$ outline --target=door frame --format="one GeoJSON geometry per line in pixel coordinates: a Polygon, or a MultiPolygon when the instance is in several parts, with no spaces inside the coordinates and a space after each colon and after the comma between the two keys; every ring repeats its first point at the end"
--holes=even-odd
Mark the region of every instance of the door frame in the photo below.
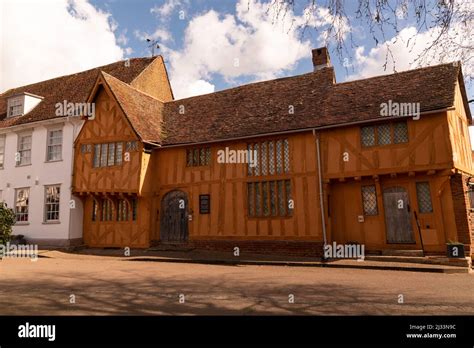
{"type": "Polygon", "coordinates": [[[189,214],[189,202],[190,202],[188,193],[184,190],[180,189],[173,189],[164,193],[160,200],[160,211],[158,224],[159,228],[159,232],[157,237],[159,238],[159,242],[163,244],[181,244],[189,242],[189,222],[188,218],[189,214]],[[186,227],[184,233],[184,239],[181,241],[175,241],[163,240],[162,237],[163,230],[162,225],[166,212],[164,208],[163,204],[166,198],[173,193],[181,193],[185,200],[185,220],[184,222],[186,227]]]}
{"type": "Polygon", "coordinates": [[[413,197],[411,186],[411,182],[407,180],[403,180],[391,179],[392,180],[382,181],[380,186],[381,192],[381,202],[383,206],[383,217],[384,225],[385,241],[386,245],[392,246],[403,245],[408,245],[413,246],[418,245],[417,232],[418,232],[416,222],[413,215],[413,212],[415,208],[416,201],[416,197],[413,197]],[[384,201],[384,193],[385,189],[393,187],[401,187],[405,189],[407,193],[408,203],[410,206],[410,211],[409,216],[410,224],[412,228],[413,238],[413,242],[388,242],[388,228],[386,220],[386,215],[387,213],[384,201]]]}

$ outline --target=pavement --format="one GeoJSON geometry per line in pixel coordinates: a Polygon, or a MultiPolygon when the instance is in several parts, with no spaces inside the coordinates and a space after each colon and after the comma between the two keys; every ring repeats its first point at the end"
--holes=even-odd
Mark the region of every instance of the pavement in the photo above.
{"type": "Polygon", "coordinates": [[[144,255],[132,255],[127,258],[119,250],[104,250],[105,255],[92,255],[84,253],[68,253],[56,251],[41,251],[41,257],[34,262],[25,258],[6,258],[0,261],[1,286],[0,291],[0,315],[342,315],[474,315],[474,274],[452,274],[421,272],[318,267],[296,267],[292,266],[209,264],[139,260],[144,255]]]}
{"type": "MultiPolygon", "coordinates": [[[[130,251],[130,255],[126,256],[123,249],[81,249],[73,253],[79,255],[121,257],[129,261],[141,261],[158,262],[219,265],[252,265],[306,267],[317,267],[384,270],[422,272],[443,273],[472,273],[472,267],[460,267],[458,263],[453,262],[451,266],[446,260],[439,257],[429,257],[421,258],[407,257],[367,256],[365,260],[352,260],[346,259],[323,261],[319,258],[282,256],[243,253],[237,256],[230,252],[194,250],[183,251],[143,250],[138,249],[130,251]]],[[[44,257],[56,257],[64,252],[43,250],[40,254],[44,257]]]]}

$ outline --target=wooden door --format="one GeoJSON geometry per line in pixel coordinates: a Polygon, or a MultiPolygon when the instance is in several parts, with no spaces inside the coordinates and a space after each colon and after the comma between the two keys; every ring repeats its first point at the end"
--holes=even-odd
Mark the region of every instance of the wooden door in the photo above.
{"type": "Polygon", "coordinates": [[[387,243],[415,243],[412,224],[411,221],[411,212],[408,194],[406,187],[396,186],[384,188],[383,193],[383,199],[385,214],[387,243]]]}
{"type": "Polygon", "coordinates": [[[176,190],[168,193],[163,197],[161,205],[160,230],[160,241],[164,243],[185,243],[188,239],[188,201],[186,193],[176,190]]]}

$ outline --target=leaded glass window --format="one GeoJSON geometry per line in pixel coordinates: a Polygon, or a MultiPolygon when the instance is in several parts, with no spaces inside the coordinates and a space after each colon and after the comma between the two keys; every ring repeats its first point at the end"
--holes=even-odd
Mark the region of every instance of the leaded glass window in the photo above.
{"type": "Polygon", "coordinates": [[[418,208],[420,213],[432,213],[433,211],[431,196],[429,182],[417,182],[416,185],[417,198],[418,204],[418,208]]]}
{"type": "Polygon", "coordinates": [[[387,145],[391,143],[391,129],[390,124],[383,124],[385,125],[381,125],[377,126],[377,135],[378,145],[387,145]]]}
{"type": "Polygon", "coordinates": [[[375,131],[373,126],[367,126],[361,128],[361,140],[362,146],[367,147],[376,145],[375,144],[375,131]]]}
{"type": "Polygon", "coordinates": [[[399,122],[394,124],[394,143],[404,143],[408,142],[408,132],[407,123],[405,122],[399,122]]]}
{"type": "Polygon", "coordinates": [[[378,214],[377,198],[375,185],[370,185],[366,186],[362,186],[362,195],[363,207],[364,215],[368,215],[369,216],[378,214]]]}
{"type": "Polygon", "coordinates": [[[272,180],[274,181],[252,182],[247,183],[247,196],[248,216],[251,217],[282,217],[291,216],[293,212],[290,202],[292,196],[291,191],[291,180],[272,180]]]}

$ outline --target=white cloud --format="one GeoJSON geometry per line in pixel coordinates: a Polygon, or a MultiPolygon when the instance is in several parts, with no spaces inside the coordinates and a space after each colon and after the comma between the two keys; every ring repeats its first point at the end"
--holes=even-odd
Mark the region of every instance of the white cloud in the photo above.
{"type": "Polygon", "coordinates": [[[438,37],[440,30],[439,28],[435,28],[419,33],[415,27],[407,27],[401,30],[398,35],[374,48],[370,49],[367,53],[364,46],[356,47],[354,61],[350,62],[357,73],[351,75],[348,79],[361,78],[384,74],[392,73],[394,70],[401,71],[422,66],[453,62],[459,60],[463,60],[463,73],[466,78],[474,79],[474,57],[471,50],[465,48],[474,46],[474,20],[470,23],[463,23],[453,19],[446,39],[441,46],[434,47],[429,54],[424,54],[424,50],[431,46],[434,39],[438,37]],[[385,71],[383,65],[387,60],[387,66],[385,71]],[[416,60],[417,57],[422,59],[416,60]]]}
{"type": "Polygon", "coordinates": [[[127,32],[127,29],[124,29],[119,35],[117,38],[117,43],[123,46],[127,45],[127,44],[129,40],[127,36],[126,37],[127,32]]]}
{"type": "MultiPolygon", "coordinates": [[[[433,38],[437,37],[438,29],[434,28],[429,31],[418,33],[415,27],[407,27],[400,31],[397,36],[376,47],[371,49],[367,53],[363,46],[356,48],[353,62],[350,62],[357,73],[348,76],[347,80],[351,80],[392,73],[395,66],[397,72],[419,67],[419,63],[415,61],[416,57],[422,54],[423,50],[431,45],[433,38]],[[383,65],[385,62],[389,46],[394,58],[389,55],[387,59],[387,67],[385,71],[383,65]]],[[[428,56],[421,56],[426,59],[420,61],[422,66],[433,65],[452,62],[462,60],[464,65],[462,67],[465,80],[474,79],[474,60],[472,54],[467,51],[467,57],[462,57],[466,52],[459,48],[460,46],[471,47],[474,45],[474,36],[464,32],[472,30],[472,26],[464,26],[464,24],[457,28],[455,23],[451,29],[452,33],[450,42],[447,50],[436,49],[428,56]],[[458,31],[457,36],[454,32],[458,31]]],[[[474,127],[470,127],[471,143],[474,148],[474,127]]],[[[469,83],[467,86],[469,91],[469,83]]]]}
{"type": "Polygon", "coordinates": [[[302,22],[305,18],[296,16],[290,11],[281,20],[274,23],[267,12],[267,5],[251,0],[249,5],[248,0],[240,0],[236,6],[236,15],[221,15],[213,10],[208,11],[193,18],[189,23],[185,31],[183,48],[178,51],[171,50],[166,47],[162,47],[162,51],[170,63],[170,77],[176,99],[194,95],[211,92],[215,89],[210,81],[214,74],[219,74],[225,81],[230,82],[239,77],[250,77],[256,80],[274,78],[289,70],[293,69],[300,59],[311,57],[311,45],[309,41],[302,41],[293,24],[302,22]]]}
{"type": "Polygon", "coordinates": [[[173,41],[173,38],[171,33],[167,30],[162,28],[158,28],[151,34],[137,30],[134,31],[134,34],[137,39],[141,41],[145,41],[147,39],[157,40],[160,42],[164,43],[173,41]]]}
{"type": "Polygon", "coordinates": [[[103,12],[95,8],[85,0],[67,1],[68,0],[42,1],[8,0],[0,2],[0,92],[10,88],[84,70],[123,59],[125,51],[120,45],[114,34],[117,25],[109,13],[103,12]]]}
{"type": "Polygon", "coordinates": [[[154,14],[156,17],[162,20],[166,20],[169,15],[177,8],[181,8],[183,5],[183,1],[179,0],[167,0],[160,6],[156,5],[152,8],[150,9],[150,13],[154,14]]]}

